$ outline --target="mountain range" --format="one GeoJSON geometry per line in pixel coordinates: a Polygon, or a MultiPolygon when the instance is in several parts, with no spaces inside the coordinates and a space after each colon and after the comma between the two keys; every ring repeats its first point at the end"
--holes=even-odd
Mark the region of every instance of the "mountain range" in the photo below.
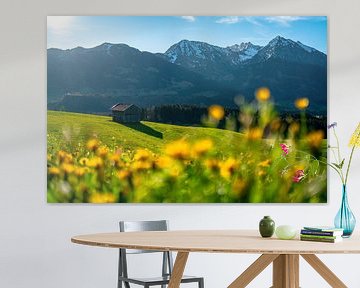
{"type": "Polygon", "coordinates": [[[53,48],[47,49],[48,63],[48,108],[90,113],[107,111],[109,104],[117,102],[133,103],[143,107],[156,106],[164,104],[184,104],[207,105],[216,103],[229,107],[235,107],[234,96],[242,95],[251,100],[256,89],[263,86],[269,87],[279,108],[283,110],[291,110],[295,99],[299,97],[309,97],[312,111],[325,113],[327,100],[327,55],[298,41],[276,36],[265,47],[248,42],[225,47],[220,47],[203,42],[183,40],[173,45],[164,53],[153,53],[142,51],[124,44],[105,43],[93,48],[78,48],[64,50],[53,48]]]}

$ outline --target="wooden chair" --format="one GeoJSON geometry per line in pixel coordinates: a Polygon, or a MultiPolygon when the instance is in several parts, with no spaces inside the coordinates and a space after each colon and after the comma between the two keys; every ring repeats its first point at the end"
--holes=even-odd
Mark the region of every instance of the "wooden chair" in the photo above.
{"type": "MultiPolygon", "coordinates": [[[[118,288],[122,288],[122,284],[124,283],[125,288],[130,288],[130,283],[142,286],[145,288],[152,286],[160,286],[164,288],[168,285],[172,271],[173,265],[172,253],[168,251],[165,252],[144,250],[126,249],[119,249],[118,282],[118,288]],[[163,253],[162,268],[162,275],[158,277],[147,278],[129,277],[127,269],[127,254],[141,254],[143,253],[163,253]]],[[[158,221],[120,221],[120,232],[149,231],[168,231],[168,220],[160,220],[158,221]]],[[[202,277],[186,276],[184,275],[180,283],[198,283],[198,288],[204,288],[204,280],[202,277]]]]}

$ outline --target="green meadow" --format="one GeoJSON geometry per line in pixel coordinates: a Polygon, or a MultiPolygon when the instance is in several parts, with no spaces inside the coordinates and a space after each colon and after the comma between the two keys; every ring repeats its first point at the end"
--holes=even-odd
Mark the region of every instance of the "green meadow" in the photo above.
{"type": "MultiPolygon", "coordinates": [[[[112,121],[112,117],[54,111],[48,111],[48,202],[53,203],[252,203],[323,203],[327,202],[326,167],[326,140],[322,131],[307,131],[305,117],[301,123],[295,121],[289,123],[285,137],[284,128],[274,112],[271,103],[261,101],[258,112],[253,109],[239,111],[243,127],[239,132],[215,128],[180,126],[143,121],[136,123],[120,124],[112,121]]],[[[223,108],[219,106],[209,111],[209,119],[215,127],[224,116],[223,108]]]]}
{"type": "Polygon", "coordinates": [[[64,149],[68,146],[70,150],[79,143],[84,143],[88,140],[95,137],[104,144],[110,147],[118,146],[124,149],[133,151],[139,148],[145,148],[155,153],[160,153],[166,144],[181,138],[185,139],[191,142],[201,139],[210,138],[214,141],[216,148],[219,153],[227,155],[239,152],[238,144],[244,136],[240,133],[216,128],[179,126],[143,121],[139,123],[120,124],[112,121],[112,117],[86,114],[64,112],[52,111],[48,111],[48,133],[52,140],[48,144],[49,148],[64,149]]]}

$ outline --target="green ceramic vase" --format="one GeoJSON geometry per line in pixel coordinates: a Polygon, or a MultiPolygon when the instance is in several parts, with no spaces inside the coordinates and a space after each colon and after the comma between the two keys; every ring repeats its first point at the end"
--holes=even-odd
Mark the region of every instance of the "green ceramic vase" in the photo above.
{"type": "Polygon", "coordinates": [[[259,231],[262,237],[272,237],[274,233],[275,229],[275,223],[271,218],[270,216],[264,216],[264,217],[259,223],[259,231]]]}

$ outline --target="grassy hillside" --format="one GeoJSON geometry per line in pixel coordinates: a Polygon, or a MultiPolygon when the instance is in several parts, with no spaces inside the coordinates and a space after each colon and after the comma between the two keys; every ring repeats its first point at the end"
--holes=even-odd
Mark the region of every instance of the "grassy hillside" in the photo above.
{"type": "Polygon", "coordinates": [[[159,203],[163,202],[176,203],[260,203],[288,202],[297,203],[326,203],[326,166],[318,161],[314,155],[326,157],[326,151],[322,149],[324,141],[321,133],[317,131],[308,133],[302,141],[293,136],[291,139],[263,140],[262,133],[266,126],[250,128],[245,134],[213,128],[177,126],[144,121],[134,124],[121,124],[113,122],[111,117],[63,112],[48,111],[48,202],[81,203],[109,203],[122,202],[131,203],[140,202],[159,203]],[[284,149],[284,141],[289,141],[289,146],[284,149]]]}
{"type": "Polygon", "coordinates": [[[48,131],[49,137],[53,138],[51,142],[55,142],[63,145],[65,141],[72,144],[81,143],[91,138],[96,137],[103,143],[111,147],[114,145],[122,147],[125,149],[133,150],[137,148],[146,148],[156,153],[161,151],[164,145],[180,138],[184,138],[190,142],[200,139],[207,138],[211,138],[216,146],[218,151],[225,154],[231,154],[237,152],[238,141],[241,141],[242,136],[240,133],[212,128],[194,127],[179,126],[143,121],[140,123],[126,124],[126,125],[113,122],[111,117],[85,114],[52,111],[48,111],[48,131]]]}

